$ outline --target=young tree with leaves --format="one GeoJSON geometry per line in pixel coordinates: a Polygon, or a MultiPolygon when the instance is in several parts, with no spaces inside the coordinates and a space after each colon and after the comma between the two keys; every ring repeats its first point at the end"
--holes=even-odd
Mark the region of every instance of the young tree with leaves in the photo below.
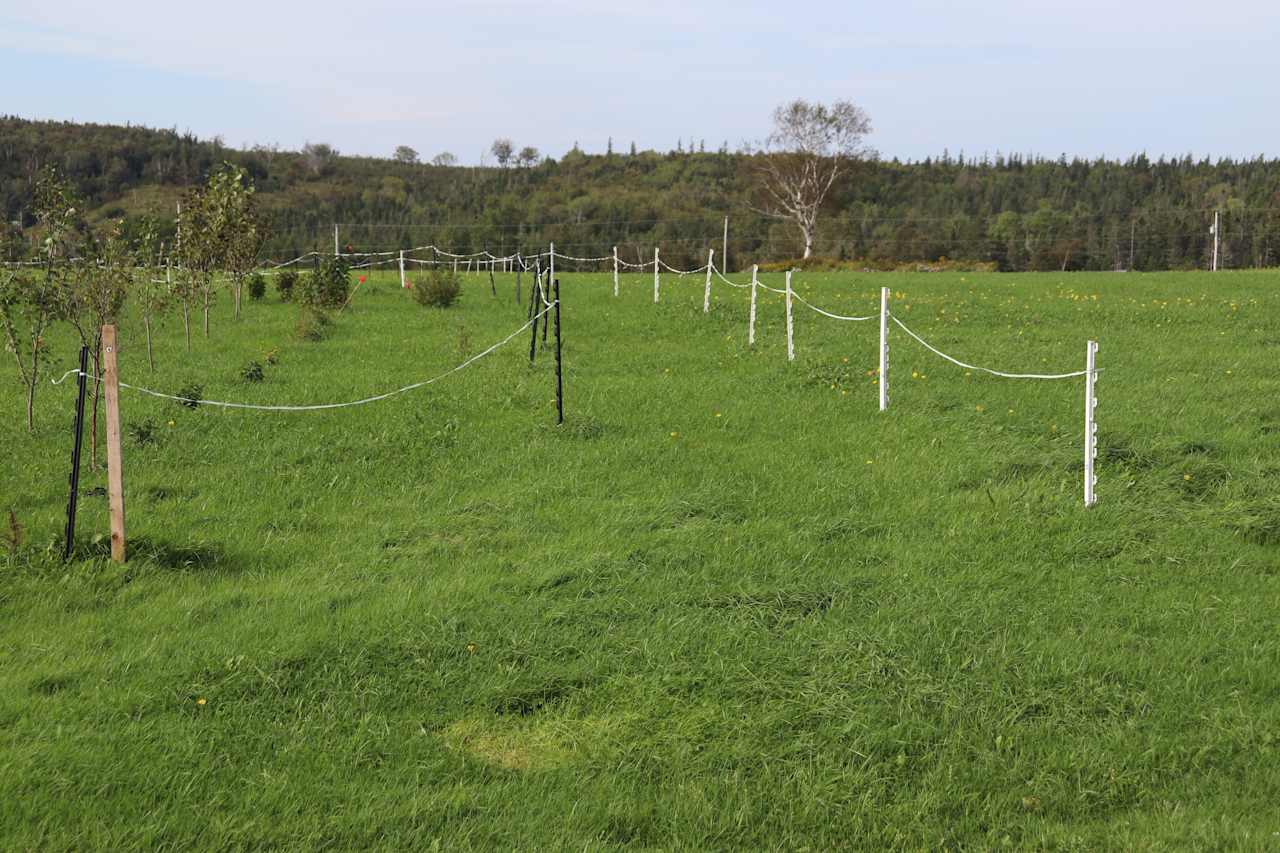
{"type": "MultiPolygon", "coordinates": [[[[133,286],[137,260],[121,231],[121,221],[115,221],[104,236],[90,235],[84,245],[82,258],[68,266],[68,278],[63,291],[63,314],[79,335],[82,345],[89,349],[93,363],[95,376],[102,377],[101,357],[103,325],[117,324],[128,295],[133,286]]],[[[101,382],[93,382],[90,470],[96,470],[97,432],[97,417],[102,387],[101,382]]]]}
{"type": "Polygon", "coordinates": [[[4,332],[6,348],[13,354],[20,379],[23,383],[27,394],[27,423],[29,432],[34,431],[34,409],[36,393],[40,378],[40,366],[50,358],[42,336],[58,315],[58,301],[54,284],[46,277],[38,276],[33,278],[19,275],[13,271],[0,272],[0,328],[4,332]]]}
{"type": "Polygon", "coordinates": [[[220,243],[223,267],[230,276],[234,301],[235,320],[240,320],[243,284],[257,267],[259,253],[267,235],[267,228],[257,214],[255,200],[255,187],[242,168],[226,164],[222,170],[211,177],[209,186],[215,208],[218,212],[217,226],[220,232],[220,243]]]}
{"type": "Polygon", "coordinates": [[[4,333],[6,349],[13,353],[19,376],[27,392],[27,422],[29,431],[34,431],[34,409],[41,368],[50,358],[43,336],[48,327],[63,315],[67,264],[74,254],[80,228],[82,206],[69,183],[62,180],[55,169],[47,169],[37,183],[35,194],[36,220],[45,233],[41,252],[42,270],[27,277],[11,271],[0,277],[0,326],[4,333]]]}
{"type": "MultiPolygon", "coordinates": [[[[217,283],[216,273],[224,255],[219,227],[220,213],[217,199],[211,188],[215,178],[211,175],[208,182],[190,189],[183,200],[177,224],[181,237],[176,254],[179,261],[181,281],[179,292],[183,300],[185,326],[190,302],[199,298],[203,311],[203,328],[206,338],[209,333],[209,314],[217,283]]],[[[190,349],[190,337],[188,328],[188,349],[190,349]]]]}
{"type": "Polygon", "coordinates": [[[149,368],[154,371],[155,367],[152,334],[153,322],[170,308],[174,297],[170,272],[164,257],[164,244],[160,241],[157,226],[154,220],[147,218],[143,224],[139,242],[139,257],[141,269],[135,287],[135,297],[142,315],[146,337],[146,345],[149,368]]]}

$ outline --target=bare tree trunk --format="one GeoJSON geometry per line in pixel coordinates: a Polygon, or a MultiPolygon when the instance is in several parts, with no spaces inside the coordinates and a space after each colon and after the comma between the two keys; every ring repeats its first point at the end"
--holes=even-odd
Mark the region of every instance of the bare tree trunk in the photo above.
{"type": "Polygon", "coordinates": [[[203,304],[203,328],[204,336],[207,338],[209,334],[209,313],[210,309],[209,296],[207,289],[204,293],[203,304]]]}
{"type": "Polygon", "coordinates": [[[144,314],[144,324],[146,332],[147,355],[150,370],[154,373],[154,363],[152,347],[152,343],[151,320],[149,314],[144,314]]]}
{"type": "MultiPolygon", "coordinates": [[[[33,337],[31,374],[27,397],[27,416],[29,433],[34,431],[34,399],[38,385],[39,347],[39,334],[33,337]]],[[[21,363],[19,358],[19,367],[21,363]]]]}
{"type": "Polygon", "coordinates": [[[184,298],[182,303],[183,307],[183,321],[186,344],[186,348],[189,354],[191,349],[191,338],[189,322],[189,298],[184,298]]]}
{"type": "Polygon", "coordinates": [[[800,226],[804,242],[804,246],[803,259],[811,258],[813,241],[813,229],[811,225],[801,223],[800,226]]]}
{"type": "Polygon", "coordinates": [[[241,281],[237,280],[233,288],[234,298],[234,319],[239,322],[240,319],[241,307],[241,294],[242,286],[241,281]]]}

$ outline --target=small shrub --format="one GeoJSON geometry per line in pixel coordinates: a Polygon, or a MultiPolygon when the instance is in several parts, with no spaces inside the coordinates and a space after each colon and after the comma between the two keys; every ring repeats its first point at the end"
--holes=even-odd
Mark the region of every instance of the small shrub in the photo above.
{"type": "Polygon", "coordinates": [[[251,300],[255,301],[259,301],[264,298],[266,290],[266,281],[263,275],[259,273],[253,273],[248,280],[248,289],[251,300]]]}
{"type": "Polygon", "coordinates": [[[316,308],[338,308],[346,302],[350,289],[349,270],[346,261],[341,258],[322,258],[316,267],[299,280],[296,295],[297,301],[304,305],[316,308]]]}
{"type": "Polygon", "coordinates": [[[428,307],[448,308],[458,299],[461,289],[459,277],[450,270],[433,269],[422,279],[413,282],[412,291],[413,297],[418,304],[428,307]]]}
{"type": "Polygon", "coordinates": [[[261,382],[264,378],[264,372],[262,364],[256,361],[250,361],[241,369],[241,376],[245,381],[252,382],[261,382]]]}
{"type": "Polygon", "coordinates": [[[299,277],[297,271],[290,269],[286,269],[279,272],[276,278],[276,287],[282,302],[290,302],[293,298],[293,292],[298,282],[299,277]]]}
{"type": "Polygon", "coordinates": [[[185,386],[179,390],[175,396],[182,398],[176,402],[182,406],[193,409],[198,408],[203,392],[203,385],[193,383],[185,386]]]}
{"type": "Polygon", "coordinates": [[[324,311],[316,307],[304,304],[300,309],[297,323],[295,329],[295,335],[300,340],[310,342],[318,342],[323,340],[332,321],[324,311]]]}
{"type": "Polygon", "coordinates": [[[278,348],[272,348],[264,353],[263,358],[266,364],[270,366],[276,366],[279,362],[279,353],[278,348]]]}
{"type": "Polygon", "coordinates": [[[152,420],[148,419],[140,423],[130,423],[126,429],[133,444],[137,447],[145,447],[155,443],[160,435],[155,424],[152,420]]]}

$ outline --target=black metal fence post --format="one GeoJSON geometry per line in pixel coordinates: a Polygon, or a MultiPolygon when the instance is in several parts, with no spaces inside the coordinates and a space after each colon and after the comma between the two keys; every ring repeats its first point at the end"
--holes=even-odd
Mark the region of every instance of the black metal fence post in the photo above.
{"type": "Polygon", "coordinates": [[[536,350],[537,344],[538,316],[532,312],[534,303],[541,301],[541,279],[539,276],[536,280],[531,292],[530,311],[531,317],[530,321],[531,331],[531,336],[529,356],[531,366],[535,363],[536,350]]]}
{"type": "Polygon", "coordinates": [[[81,347],[79,362],[79,374],[77,384],[77,400],[74,427],[72,465],[69,480],[69,490],[63,559],[69,560],[73,551],[78,501],[78,488],[82,447],[84,417],[87,382],[87,372],[89,353],[88,347],[81,347]]]}
{"type": "MultiPolygon", "coordinates": [[[[543,322],[542,327],[542,348],[545,349],[547,342],[548,327],[550,322],[550,316],[551,312],[546,303],[545,295],[541,306],[546,309],[542,317],[543,322]]],[[[547,282],[544,294],[550,296],[552,288],[551,270],[547,270],[547,282]]]]}
{"type": "Polygon", "coordinates": [[[564,420],[562,370],[561,323],[560,283],[557,278],[553,283],[553,291],[555,322],[555,359],[557,424],[563,424],[564,420]]]}
{"type": "Polygon", "coordinates": [[[535,260],[535,281],[531,288],[531,298],[527,314],[527,319],[532,319],[535,313],[534,308],[536,301],[537,303],[536,295],[541,285],[541,271],[540,260],[535,260]]]}

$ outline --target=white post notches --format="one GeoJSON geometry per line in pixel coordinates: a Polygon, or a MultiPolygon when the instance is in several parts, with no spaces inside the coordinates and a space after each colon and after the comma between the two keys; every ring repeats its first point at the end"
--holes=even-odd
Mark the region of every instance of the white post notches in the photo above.
{"type": "Polygon", "coordinates": [[[659,249],[655,245],[654,256],[654,285],[653,300],[655,304],[659,302],[659,249]]]}
{"type": "Polygon", "coordinates": [[[619,294],[619,263],[616,245],[613,249],[613,275],[614,295],[616,298],[619,294]]]}
{"type": "Polygon", "coordinates": [[[889,345],[888,341],[889,301],[890,289],[882,286],[881,293],[879,366],[878,384],[879,388],[879,411],[887,410],[889,403],[888,387],[889,383],[889,345]]]}
{"type": "Polygon", "coordinates": [[[785,298],[786,320],[787,353],[788,361],[794,361],[795,356],[793,330],[793,310],[792,287],[792,270],[787,270],[785,277],[785,298]]]}
{"type": "Polygon", "coordinates": [[[703,305],[704,314],[709,312],[712,282],[714,250],[712,248],[709,252],[707,266],[704,294],[704,307],[703,305]]]}
{"type": "Polygon", "coordinates": [[[1097,504],[1096,487],[1097,480],[1095,469],[1098,448],[1097,435],[1096,410],[1097,402],[1095,385],[1096,381],[1096,358],[1098,350],[1098,342],[1088,340],[1086,364],[1085,411],[1084,503],[1087,508],[1097,504]]]}
{"type": "Polygon", "coordinates": [[[748,345],[754,345],[755,340],[758,276],[758,265],[753,265],[752,270],[751,292],[750,301],[748,345]]]}
{"type": "Polygon", "coordinates": [[[407,288],[405,270],[405,250],[399,250],[399,271],[400,281],[402,289],[407,288]]]}

